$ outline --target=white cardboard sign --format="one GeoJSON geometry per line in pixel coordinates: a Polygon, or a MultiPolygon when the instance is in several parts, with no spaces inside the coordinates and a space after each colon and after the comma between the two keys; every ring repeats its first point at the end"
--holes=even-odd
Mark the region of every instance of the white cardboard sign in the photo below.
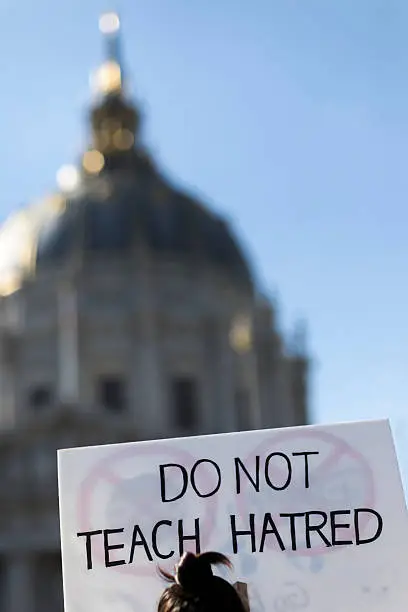
{"type": "Polygon", "coordinates": [[[164,587],[156,568],[172,569],[183,550],[219,551],[229,555],[235,572],[224,575],[232,582],[239,580],[247,584],[251,612],[341,611],[354,612],[399,612],[408,605],[408,527],[406,506],[390,428],[387,420],[326,426],[312,426],[61,450],[58,455],[60,510],[65,612],[134,612],[155,612],[158,598],[164,587]]]}

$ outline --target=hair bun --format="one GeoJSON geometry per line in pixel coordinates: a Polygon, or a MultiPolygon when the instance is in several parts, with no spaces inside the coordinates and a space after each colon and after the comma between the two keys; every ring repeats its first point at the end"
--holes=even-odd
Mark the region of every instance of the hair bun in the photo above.
{"type": "Polygon", "coordinates": [[[190,552],[184,553],[176,567],[175,576],[175,580],[184,590],[194,594],[200,594],[206,590],[213,577],[212,564],[216,565],[221,564],[231,568],[231,564],[227,557],[220,553],[210,552],[204,553],[200,555],[196,555],[190,552]]]}
{"type": "Polygon", "coordinates": [[[175,580],[185,590],[195,594],[200,592],[207,587],[209,581],[213,578],[213,574],[211,564],[206,560],[204,556],[197,556],[190,552],[185,552],[176,567],[175,580]]]}

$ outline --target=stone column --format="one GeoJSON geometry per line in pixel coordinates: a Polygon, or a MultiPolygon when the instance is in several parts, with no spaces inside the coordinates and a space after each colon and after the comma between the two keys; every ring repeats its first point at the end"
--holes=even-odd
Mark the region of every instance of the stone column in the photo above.
{"type": "Polygon", "coordinates": [[[79,400],[79,361],[78,338],[78,314],[77,293],[75,288],[69,283],[64,283],[59,287],[58,294],[58,349],[59,353],[58,364],[59,394],[59,399],[62,403],[71,404],[76,404],[79,400]]]}
{"type": "Polygon", "coordinates": [[[7,561],[8,570],[7,573],[7,600],[5,608],[8,612],[35,612],[35,597],[33,575],[33,568],[32,559],[30,555],[23,553],[13,553],[7,561]]]}
{"type": "Polygon", "coordinates": [[[6,427],[14,427],[16,419],[15,390],[14,386],[15,382],[15,366],[13,362],[13,343],[17,342],[17,339],[10,336],[4,330],[0,332],[0,394],[2,405],[1,417],[2,425],[6,427]]]}
{"type": "Polygon", "coordinates": [[[217,404],[219,421],[216,428],[225,431],[236,431],[236,424],[234,371],[233,350],[230,344],[229,331],[230,333],[230,323],[228,319],[227,321],[221,321],[218,330],[218,366],[216,370],[218,393],[218,400],[217,404]]]}
{"type": "Polygon", "coordinates": [[[202,346],[202,370],[201,375],[202,391],[201,419],[204,433],[214,433],[217,429],[220,419],[217,394],[218,390],[217,381],[217,352],[218,348],[217,341],[217,329],[216,324],[213,318],[209,317],[203,321],[201,330],[202,346]]]}
{"type": "Polygon", "coordinates": [[[138,271],[137,282],[139,294],[137,311],[134,312],[135,322],[133,329],[134,336],[133,340],[134,346],[132,361],[135,374],[134,380],[135,386],[135,395],[138,405],[136,411],[140,429],[148,435],[156,436],[165,432],[168,426],[167,420],[168,416],[163,404],[163,382],[161,374],[160,353],[160,336],[158,326],[158,318],[154,279],[152,275],[152,271],[149,267],[149,259],[141,259],[141,267],[138,271]]]}
{"type": "Polygon", "coordinates": [[[0,396],[2,399],[2,404],[3,404],[1,417],[2,425],[13,425],[11,412],[9,404],[9,399],[7,391],[9,386],[7,382],[9,378],[7,370],[6,358],[5,351],[5,339],[3,329],[0,332],[0,396]]]}
{"type": "Polygon", "coordinates": [[[138,353],[136,360],[139,373],[138,377],[142,393],[138,395],[142,402],[139,408],[139,415],[141,415],[149,431],[153,433],[162,434],[161,429],[165,430],[167,426],[165,422],[166,414],[162,404],[163,382],[160,376],[160,364],[157,332],[154,312],[145,311],[139,315],[140,317],[140,325],[138,337],[141,343],[137,346],[138,353]]]}
{"type": "Polygon", "coordinates": [[[291,396],[290,377],[290,364],[282,349],[280,350],[276,357],[274,377],[275,389],[275,397],[273,419],[273,423],[269,426],[278,427],[290,426],[294,425],[293,418],[293,404],[291,396]]]}
{"type": "Polygon", "coordinates": [[[260,381],[258,360],[257,347],[253,345],[248,354],[249,384],[251,403],[251,416],[252,428],[256,430],[261,428],[263,423],[260,390],[260,381]]]}

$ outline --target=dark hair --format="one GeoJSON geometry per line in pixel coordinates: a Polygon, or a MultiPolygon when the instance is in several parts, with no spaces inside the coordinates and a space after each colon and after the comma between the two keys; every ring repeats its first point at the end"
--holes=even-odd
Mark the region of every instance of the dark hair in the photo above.
{"type": "Polygon", "coordinates": [[[212,565],[223,565],[231,569],[232,564],[225,555],[215,552],[208,552],[197,555],[187,552],[182,557],[176,566],[174,576],[160,569],[161,576],[171,583],[161,595],[158,606],[158,612],[245,612],[245,608],[239,595],[233,586],[223,578],[213,575],[212,565]]]}

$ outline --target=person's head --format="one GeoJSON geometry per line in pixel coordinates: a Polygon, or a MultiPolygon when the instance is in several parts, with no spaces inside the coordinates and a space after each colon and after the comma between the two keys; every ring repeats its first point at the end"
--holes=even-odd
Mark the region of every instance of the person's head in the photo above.
{"type": "Polygon", "coordinates": [[[161,570],[161,575],[171,583],[161,595],[158,606],[158,612],[245,612],[245,608],[239,595],[233,586],[223,578],[213,575],[212,565],[223,565],[231,568],[231,564],[228,558],[220,553],[208,552],[198,555],[186,552],[176,566],[174,576],[161,570]]]}

